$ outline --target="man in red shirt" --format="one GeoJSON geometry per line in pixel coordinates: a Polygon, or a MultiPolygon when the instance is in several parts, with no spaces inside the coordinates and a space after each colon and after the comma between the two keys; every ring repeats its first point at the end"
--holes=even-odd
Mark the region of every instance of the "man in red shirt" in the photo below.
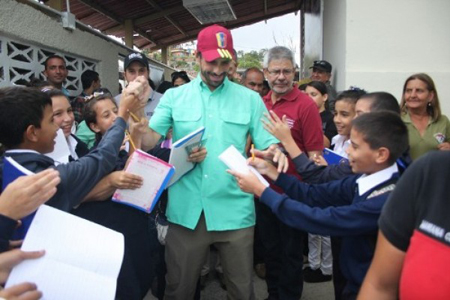
{"type": "MultiPolygon", "coordinates": [[[[293,85],[295,70],[295,60],[292,51],[284,47],[279,46],[269,49],[264,61],[264,73],[272,90],[262,99],[268,110],[272,110],[281,118],[285,114],[293,137],[300,149],[311,157],[315,154],[322,154],[323,146],[323,135],[320,115],[313,100],[293,85]]],[[[283,224],[267,207],[259,206],[261,237],[266,248],[266,281],[269,295],[269,299],[300,299],[303,287],[302,269],[303,265],[303,239],[306,235],[302,232],[283,224]]],[[[288,173],[296,175],[300,178],[295,169],[294,165],[291,160],[288,173]]]]}

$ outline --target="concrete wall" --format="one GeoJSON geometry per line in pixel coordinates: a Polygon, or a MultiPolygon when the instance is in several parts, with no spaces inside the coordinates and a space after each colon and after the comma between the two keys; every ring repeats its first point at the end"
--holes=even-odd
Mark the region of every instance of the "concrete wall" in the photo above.
{"type": "Polygon", "coordinates": [[[342,90],[345,86],[346,55],[346,38],[347,32],[346,28],[347,26],[346,21],[347,17],[346,10],[346,1],[323,0],[323,29],[324,27],[323,38],[324,48],[323,55],[323,59],[329,61],[333,66],[333,74],[331,79],[332,83],[338,90],[342,90]]]}
{"type": "Polygon", "coordinates": [[[324,58],[329,60],[336,68],[336,86],[339,91],[353,85],[362,87],[370,91],[383,90],[390,92],[400,100],[402,91],[402,87],[406,78],[413,73],[426,72],[434,79],[439,93],[444,114],[450,115],[450,103],[449,99],[450,91],[450,38],[448,32],[450,28],[450,19],[448,15],[450,11],[450,0],[434,0],[430,1],[416,0],[342,0],[338,1],[330,0],[325,0],[324,7],[324,58]]]}
{"type": "MultiPolygon", "coordinates": [[[[61,24],[60,19],[56,17],[51,17],[28,5],[9,0],[0,0],[0,35],[4,35],[12,39],[22,40],[31,44],[37,45],[59,51],[84,57],[97,62],[97,71],[100,75],[103,86],[109,88],[113,93],[118,92],[118,61],[119,55],[126,55],[131,51],[127,48],[116,43],[97,36],[89,32],[78,29],[71,31],[64,29],[61,24]]],[[[152,61],[151,63],[166,69],[165,65],[152,61]]],[[[172,73],[169,69],[165,73],[172,73]]]]}

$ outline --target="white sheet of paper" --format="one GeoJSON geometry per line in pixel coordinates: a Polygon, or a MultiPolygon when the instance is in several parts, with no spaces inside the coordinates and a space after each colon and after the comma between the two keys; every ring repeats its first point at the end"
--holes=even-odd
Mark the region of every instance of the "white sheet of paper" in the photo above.
{"type": "Polygon", "coordinates": [[[50,153],[44,154],[47,156],[51,158],[55,161],[55,165],[68,163],[69,162],[70,150],[62,129],[57,130],[57,137],[55,138],[55,142],[54,151],[50,153]]]}
{"type": "Polygon", "coordinates": [[[232,145],[219,155],[219,159],[226,164],[228,168],[239,173],[245,174],[250,171],[254,173],[259,180],[268,188],[269,184],[265,178],[253,167],[248,165],[246,160],[244,156],[236,149],[234,145],[232,145]]]}
{"type": "Polygon", "coordinates": [[[39,290],[43,292],[43,299],[64,299],[68,300],[83,299],[110,300],[115,298],[116,282],[122,262],[124,253],[124,238],[122,234],[86,220],[48,206],[42,205],[37,212],[26,236],[21,249],[25,251],[46,250],[46,254],[42,258],[24,261],[13,269],[6,284],[7,287],[24,282],[32,282],[36,284],[39,290]]]}

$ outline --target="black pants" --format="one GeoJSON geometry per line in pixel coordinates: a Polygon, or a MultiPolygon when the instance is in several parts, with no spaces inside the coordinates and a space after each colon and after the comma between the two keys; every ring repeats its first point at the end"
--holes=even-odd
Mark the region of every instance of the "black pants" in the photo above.
{"type": "Polygon", "coordinates": [[[71,212],[78,216],[122,233],[125,239],[125,249],[124,258],[118,278],[117,283],[116,299],[125,300],[142,300],[149,290],[153,279],[155,275],[155,266],[156,262],[154,258],[158,248],[158,241],[155,227],[148,224],[154,224],[153,216],[128,206],[110,201],[102,201],[98,202],[89,202],[81,205],[76,209],[71,212]]]}
{"type": "Polygon", "coordinates": [[[343,297],[345,287],[347,283],[346,279],[343,275],[341,271],[340,264],[341,242],[341,237],[331,237],[331,244],[333,260],[333,284],[334,288],[335,300],[343,300],[348,299],[343,297]]]}
{"type": "Polygon", "coordinates": [[[294,229],[282,223],[271,211],[266,205],[258,202],[257,206],[259,221],[258,225],[260,233],[261,240],[266,250],[265,256],[266,272],[266,280],[269,296],[271,298],[283,300],[293,299],[297,300],[301,298],[303,287],[303,278],[302,274],[303,260],[303,241],[305,234],[304,232],[294,229]]]}

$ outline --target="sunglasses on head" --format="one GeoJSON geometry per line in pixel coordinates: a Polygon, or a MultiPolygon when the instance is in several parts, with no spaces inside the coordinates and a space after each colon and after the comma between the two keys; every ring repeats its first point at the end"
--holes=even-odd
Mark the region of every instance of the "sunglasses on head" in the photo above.
{"type": "Polygon", "coordinates": [[[177,72],[173,72],[171,75],[172,80],[173,78],[178,76],[181,77],[187,77],[187,75],[186,71],[175,71],[177,72]]]}
{"type": "Polygon", "coordinates": [[[314,65],[319,65],[327,67],[326,66],[328,65],[325,61],[321,60],[316,60],[315,62],[314,60],[314,65]]]}
{"type": "Polygon", "coordinates": [[[110,91],[108,89],[104,88],[100,88],[100,89],[95,90],[92,95],[86,96],[84,98],[85,103],[86,103],[96,98],[104,97],[105,98],[111,98],[112,100],[112,95],[110,91]]]}

